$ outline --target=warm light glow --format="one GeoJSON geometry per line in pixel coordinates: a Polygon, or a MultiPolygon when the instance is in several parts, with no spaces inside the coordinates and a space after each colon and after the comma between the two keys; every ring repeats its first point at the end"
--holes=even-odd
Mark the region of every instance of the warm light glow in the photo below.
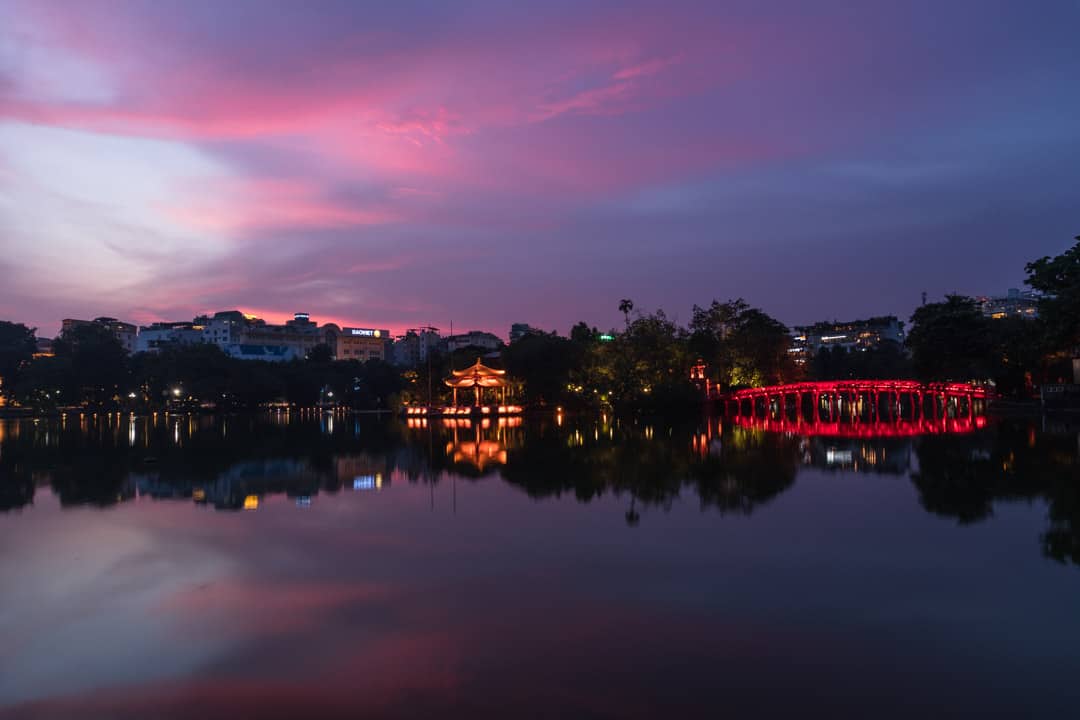
{"type": "Polygon", "coordinates": [[[256,510],[259,506],[259,499],[257,495],[248,495],[244,498],[243,505],[243,510],[256,510]]]}

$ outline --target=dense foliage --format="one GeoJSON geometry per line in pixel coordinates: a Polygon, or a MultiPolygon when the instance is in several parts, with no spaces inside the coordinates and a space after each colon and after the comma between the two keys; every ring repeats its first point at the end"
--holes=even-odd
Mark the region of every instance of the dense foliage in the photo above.
{"type": "Polygon", "coordinates": [[[944,302],[927,304],[917,309],[912,317],[913,325],[907,343],[916,377],[926,380],[993,381],[999,392],[1006,395],[1027,396],[1040,383],[1066,382],[1072,379],[1071,359],[1080,353],[1080,237],[1076,244],[1060,256],[1043,258],[1027,265],[1027,284],[1040,293],[1037,319],[1016,317],[988,318],[981,313],[974,298],[949,295],[944,302]]]}
{"type": "Polygon", "coordinates": [[[1039,304],[1040,321],[1043,327],[1045,351],[1052,354],[1076,356],[1080,351],[1080,236],[1076,236],[1074,246],[1057,257],[1044,257],[1026,266],[1027,275],[1026,284],[1042,294],[1039,304]]]}
{"type": "MultiPolygon", "coordinates": [[[[17,381],[22,370],[31,360],[35,349],[35,330],[19,323],[0,321],[0,377],[9,387],[13,387],[17,381]]],[[[0,386],[0,393],[4,390],[0,386]]]]}

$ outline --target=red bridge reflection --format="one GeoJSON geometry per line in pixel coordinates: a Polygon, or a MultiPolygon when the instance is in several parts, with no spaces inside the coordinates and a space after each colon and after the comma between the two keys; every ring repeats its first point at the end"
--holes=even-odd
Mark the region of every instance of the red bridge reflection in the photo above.
{"type": "Polygon", "coordinates": [[[872,437],[969,432],[985,426],[987,405],[992,396],[987,389],[960,383],[937,383],[925,384],[913,381],[857,381],[808,382],[777,386],[739,390],[721,398],[725,414],[738,425],[780,432],[847,437],[872,437]]]}

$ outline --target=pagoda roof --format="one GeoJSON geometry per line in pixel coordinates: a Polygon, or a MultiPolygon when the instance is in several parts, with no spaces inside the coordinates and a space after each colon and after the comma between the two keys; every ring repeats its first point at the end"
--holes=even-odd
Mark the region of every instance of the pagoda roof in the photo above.
{"type": "Polygon", "coordinates": [[[478,358],[475,364],[463,370],[451,370],[452,376],[444,381],[447,386],[460,388],[477,386],[490,388],[507,386],[510,382],[504,377],[507,371],[484,366],[478,358]]]}
{"type": "Polygon", "coordinates": [[[491,368],[483,364],[478,357],[475,364],[467,368],[460,370],[451,370],[451,374],[456,377],[475,376],[504,376],[507,372],[504,370],[491,368]]]}

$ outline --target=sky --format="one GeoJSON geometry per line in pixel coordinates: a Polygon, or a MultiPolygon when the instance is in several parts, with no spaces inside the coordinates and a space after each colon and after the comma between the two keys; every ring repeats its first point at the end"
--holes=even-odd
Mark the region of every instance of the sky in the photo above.
{"type": "Polygon", "coordinates": [[[687,323],[694,305],[741,296],[789,325],[891,313],[906,319],[925,293],[1000,294],[1023,283],[1025,262],[1067,249],[1080,228],[1080,3],[1073,0],[683,2],[546,0],[535,2],[232,2],[0,0],[0,315],[55,334],[62,318],[108,315],[142,324],[235,307],[273,320],[308,311],[316,321],[402,330],[425,324],[506,333],[512,321],[563,332],[580,319],[605,329],[621,324],[620,298],[687,323]]]}

